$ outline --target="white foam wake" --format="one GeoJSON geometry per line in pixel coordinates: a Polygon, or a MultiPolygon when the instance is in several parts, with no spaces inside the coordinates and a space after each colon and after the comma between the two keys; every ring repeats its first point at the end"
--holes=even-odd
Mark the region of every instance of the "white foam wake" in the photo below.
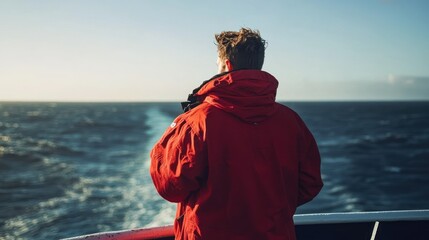
{"type": "Polygon", "coordinates": [[[136,170],[129,180],[129,190],[123,200],[133,202],[134,206],[132,206],[126,215],[123,227],[125,229],[144,227],[148,227],[168,225],[173,223],[175,214],[175,204],[170,203],[160,197],[153,185],[149,172],[150,162],[149,153],[155,143],[162,135],[173,119],[161,110],[160,106],[153,105],[147,109],[145,119],[148,129],[141,154],[139,158],[136,170]]]}

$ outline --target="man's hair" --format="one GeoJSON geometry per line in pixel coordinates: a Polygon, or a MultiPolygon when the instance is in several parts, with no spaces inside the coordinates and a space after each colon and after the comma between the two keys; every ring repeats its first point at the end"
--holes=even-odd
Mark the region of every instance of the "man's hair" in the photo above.
{"type": "Polygon", "coordinates": [[[228,59],[231,63],[234,69],[256,69],[261,70],[264,61],[266,42],[264,39],[262,39],[258,30],[252,30],[248,28],[241,28],[238,32],[234,31],[225,31],[215,35],[215,37],[217,44],[219,57],[222,59],[228,59]]]}

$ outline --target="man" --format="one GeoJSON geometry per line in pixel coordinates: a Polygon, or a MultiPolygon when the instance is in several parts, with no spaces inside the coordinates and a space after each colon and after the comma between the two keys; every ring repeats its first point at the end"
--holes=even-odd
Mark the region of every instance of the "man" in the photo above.
{"type": "Polygon", "coordinates": [[[178,203],[176,219],[174,224],[176,239],[295,239],[293,216],[297,207],[313,199],[322,188],[320,169],[320,158],[316,142],[304,123],[296,113],[287,107],[275,102],[276,91],[278,84],[277,80],[267,72],[261,71],[264,59],[265,43],[258,31],[243,28],[236,32],[230,31],[215,35],[217,41],[219,74],[205,82],[190,95],[187,102],[184,106],[185,112],[177,117],[152,150],[150,172],[156,188],[161,196],[169,201],[178,203]]]}

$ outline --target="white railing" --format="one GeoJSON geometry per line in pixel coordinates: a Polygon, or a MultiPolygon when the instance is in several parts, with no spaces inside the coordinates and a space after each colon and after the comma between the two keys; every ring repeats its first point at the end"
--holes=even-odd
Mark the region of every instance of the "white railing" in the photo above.
{"type": "MultiPolygon", "coordinates": [[[[402,210],[400,211],[385,211],[363,212],[335,213],[302,214],[298,214],[294,216],[295,225],[326,224],[358,223],[366,222],[367,223],[374,223],[371,240],[375,239],[377,232],[378,226],[380,222],[407,221],[429,221],[429,210],[402,210]]],[[[169,225],[165,226],[150,228],[142,228],[118,231],[97,233],[69,238],[63,239],[64,240],[101,240],[105,239],[126,240],[135,239],[133,240],[153,239],[157,239],[165,237],[173,237],[174,233],[173,225],[169,225]]]]}

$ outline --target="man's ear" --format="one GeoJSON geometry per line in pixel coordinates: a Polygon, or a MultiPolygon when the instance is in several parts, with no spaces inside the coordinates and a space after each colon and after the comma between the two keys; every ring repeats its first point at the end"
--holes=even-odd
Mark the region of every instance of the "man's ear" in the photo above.
{"type": "Polygon", "coordinates": [[[233,67],[229,59],[226,59],[225,62],[225,66],[226,64],[227,71],[232,71],[233,69],[233,67]]]}

